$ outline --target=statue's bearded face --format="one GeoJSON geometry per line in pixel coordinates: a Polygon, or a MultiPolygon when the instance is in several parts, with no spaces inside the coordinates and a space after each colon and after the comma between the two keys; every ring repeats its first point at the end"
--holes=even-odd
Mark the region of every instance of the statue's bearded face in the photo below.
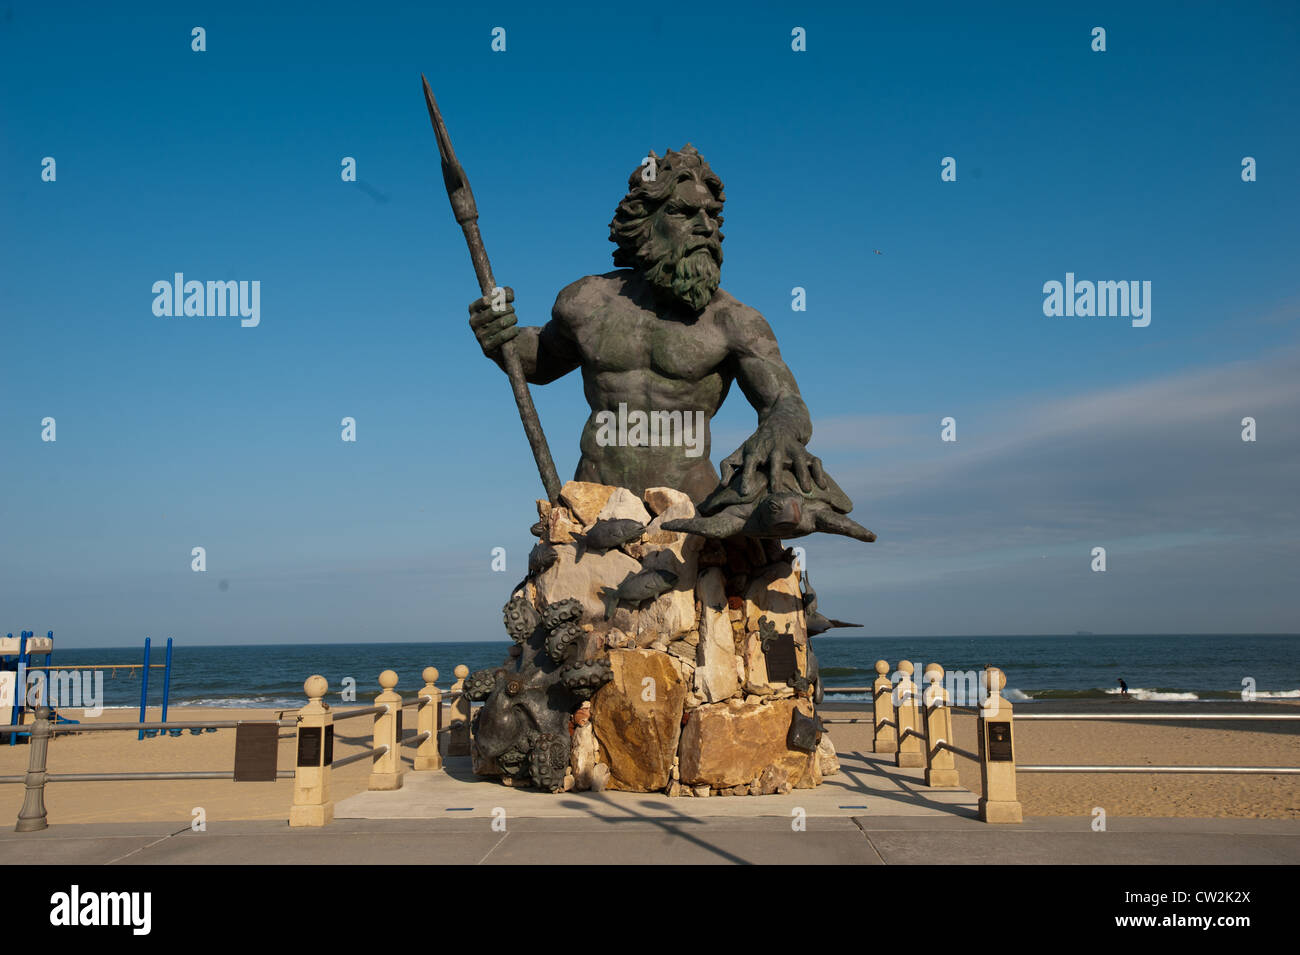
{"type": "Polygon", "coordinates": [[[638,265],[648,281],[663,294],[686,305],[694,312],[699,312],[708,304],[719,285],[722,258],[720,224],[722,205],[706,186],[692,176],[679,182],[673,192],[652,216],[650,225],[637,251],[638,265]]]}
{"type": "Polygon", "coordinates": [[[638,269],[663,300],[698,313],[705,308],[719,286],[722,257],[721,211],[725,200],[722,182],[689,143],[680,152],[669,150],[661,160],[651,151],[645,162],[629,176],[629,191],[616,210],[609,237],[618,247],[614,254],[615,266],[638,269]],[[653,160],[654,175],[646,175],[645,165],[653,160]]]}

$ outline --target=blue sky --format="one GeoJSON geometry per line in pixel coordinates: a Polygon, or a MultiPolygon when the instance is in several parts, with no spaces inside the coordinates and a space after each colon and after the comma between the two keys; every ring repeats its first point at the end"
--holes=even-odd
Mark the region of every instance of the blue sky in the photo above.
{"type": "MultiPolygon", "coordinates": [[[[727,185],[723,287],[768,317],[815,420],[812,449],[856,502],[854,517],[880,535],[874,545],[818,537],[804,542],[826,612],[867,623],[866,634],[1300,631],[1294,576],[1300,554],[1300,298],[1296,266],[1300,9],[1292,4],[927,5],[726,5],[660,11],[635,5],[434,7],[313,4],[296,15],[250,4],[51,7],[12,2],[0,8],[0,215],[0,631],[55,629],[67,645],[116,645],[169,634],[186,643],[499,639],[499,607],[524,568],[538,484],[504,376],[481,356],[464,320],[477,284],[445,199],[418,76],[427,73],[476,193],[487,249],[525,324],[545,321],[557,290],[580,276],[612,269],[607,225],[641,156],[692,141],[727,185]],[[155,317],[151,284],[181,271],[189,278],[260,280],[261,320],[155,317]],[[1044,316],[1042,284],[1077,277],[1152,282],[1152,322],[1044,316]],[[939,443],[939,418],[957,418],[958,442],[939,443]],[[1108,547],[1108,572],[1090,572],[1091,547],[1108,547]],[[208,573],[189,571],[194,545],[207,548],[208,573]],[[1258,418],[1258,442],[1239,440],[1244,415],[1258,418]],[[358,442],[339,440],[342,416],[357,418],[358,442]],[[359,183],[340,181],[343,156],[356,157],[359,183]],[[1259,181],[1241,182],[1241,157],[1256,157],[1259,181]],[[940,182],[941,157],[957,158],[957,182],[940,182]],[[507,547],[507,573],[490,572],[494,546],[507,547]],[[790,51],[792,27],[807,29],[807,52],[790,51]],[[191,27],[207,29],[207,52],[191,51],[191,27]],[[808,311],[791,311],[792,287],[807,288],[808,311]],[[57,442],[41,442],[43,417],[57,418],[57,442]],[[1107,29],[1107,52],[1091,51],[1093,26],[1107,29]],[[56,158],[57,181],[40,181],[44,156],[56,158]],[[489,49],[495,26],[506,28],[506,52],[489,49]]],[[[562,477],[572,475],[586,407],[576,375],[533,392],[562,477]]],[[[715,463],[753,430],[753,411],[735,389],[713,427],[715,463]]]]}

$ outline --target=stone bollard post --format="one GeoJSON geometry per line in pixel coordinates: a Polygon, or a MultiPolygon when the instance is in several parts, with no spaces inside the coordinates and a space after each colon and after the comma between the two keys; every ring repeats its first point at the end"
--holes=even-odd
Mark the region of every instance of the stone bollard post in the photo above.
{"type": "Polygon", "coordinates": [[[898,746],[895,765],[901,768],[925,766],[925,741],[921,738],[917,686],[912,677],[914,666],[910,661],[904,660],[898,664],[898,670],[904,676],[895,689],[898,738],[898,746]]]}
{"type": "Polygon", "coordinates": [[[893,700],[893,686],[889,676],[890,667],[886,660],[878,660],[874,666],[878,676],[873,684],[874,716],[874,734],[873,753],[895,753],[897,749],[897,741],[893,700]]]}
{"type": "MultiPolygon", "coordinates": [[[[48,744],[51,735],[50,706],[42,704],[36,708],[35,719],[29,739],[29,765],[25,780],[26,791],[15,827],[15,832],[26,832],[39,831],[48,828],[47,814],[43,799],[44,787],[47,777],[46,769],[48,744]]],[[[16,682],[15,698],[26,689],[16,682]]]]}
{"type": "Polygon", "coordinates": [[[462,664],[455,667],[454,673],[457,678],[450,690],[450,729],[447,756],[470,756],[470,723],[471,709],[469,699],[463,694],[465,678],[469,675],[468,667],[462,664]]]}
{"type": "Polygon", "coordinates": [[[983,677],[987,693],[978,715],[978,736],[982,791],[978,804],[979,818],[988,823],[1022,823],[1022,808],[1017,799],[1013,737],[1013,716],[1011,704],[1002,697],[1000,692],[1006,682],[1005,675],[997,668],[987,667],[983,677]]]}
{"type": "Polygon", "coordinates": [[[439,738],[441,723],[441,692],[435,685],[439,671],[433,667],[426,667],[421,674],[426,683],[419,695],[430,699],[426,702],[420,702],[417,712],[417,733],[426,733],[430,735],[418,746],[414,762],[414,770],[419,771],[441,769],[443,764],[439,749],[439,738]]]}
{"type": "Polygon", "coordinates": [[[368,790],[395,790],[401,788],[404,774],[401,769],[399,745],[401,730],[402,697],[393,690],[399,679],[393,670],[384,670],[379,677],[381,691],[375,698],[375,706],[386,704],[389,711],[375,715],[373,743],[374,748],[387,745],[387,751],[375,757],[368,783],[368,790]]]}
{"type": "Polygon", "coordinates": [[[930,663],[925,668],[924,676],[927,682],[922,701],[925,724],[926,761],[925,784],[931,787],[955,787],[960,785],[955,765],[954,754],[944,746],[952,744],[952,721],[949,696],[943,685],[944,670],[938,663],[930,663]]]}
{"type": "Polygon", "coordinates": [[[288,824],[293,827],[318,827],[326,825],[333,819],[334,807],[331,797],[332,756],[334,731],[333,716],[328,704],[322,701],[329,687],[323,676],[313,675],[304,682],[304,690],[309,699],[307,704],[297,712],[296,768],[294,777],[293,800],[288,824]]]}

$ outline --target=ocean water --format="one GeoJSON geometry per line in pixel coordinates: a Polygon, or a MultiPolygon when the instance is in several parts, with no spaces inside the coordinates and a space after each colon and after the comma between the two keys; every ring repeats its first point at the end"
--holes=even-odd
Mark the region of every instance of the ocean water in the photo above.
{"type": "MultiPolygon", "coordinates": [[[[870,685],[876,659],[913,661],[919,674],[924,663],[937,662],[949,670],[980,670],[989,663],[1007,673],[1007,698],[1013,701],[1103,698],[1120,692],[1116,680],[1124,678],[1133,697],[1161,701],[1240,700],[1244,680],[1253,679],[1256,699],[1300,699],[1300,635],[1083,635],[1075,636],[856,637],[824,636],[813,639],[827,688],[870,685]]],[[[398,691],[407,696],[422,686],[421,671],[429,665],[439,669],[439,686],[449,686],[458,663],[474,669],[499,665],[506,659],[508,641],[477,642],[239,646],[188,646],[176,641],[170,691],[170,705],[290,708],[306,701],[301,686],[307,677],[318,672],[330,682],[329,700],[337,703],[345,678],[355,679],[357,701],[369,700],[379,691],[377,676],[382,669],[394,669],[399,675],[398,691]]],[[[143,647],[55,650],[52,665],[141,663],[143,647]]],[[[141,686],[140,671],[104,670],[104,704],[108,707],[139,707],[141,686]]],[[[156,708],[162,700],[163,670],[154,669],[150,675],[149,705],[156,708]]],[[[151,663],[163,663],[165,641],[155,641],[151,663]]],[[[864,694],[835,695],[831,699],[864,700],[864,694]]]]}
{"type": "MultiPolygon", "coordinates": [[[[826,686],[865,685],[875,678],[874,660],[884,659],[894,666],[901,659],[910,659],[919,675],[925,663],[937,662],[947,670],[982,670],[987,663],[1001,668],[1007,676],[1006,697],[1013,702],[1071,699],[1103,699],[1121,694],[1117,680],[1123,679],[1132,698],[1168,702],[1192,702],[1200,700],[1240,701],[1248,678],[1256,699],[1300,699],[1300,635],[1232,635],[1127,635],[981,636],[906,638],[820,637],[813,640],[826,686]]],[[[863,695],[835,695],[838,700],[869,699],[863,695]]]]}

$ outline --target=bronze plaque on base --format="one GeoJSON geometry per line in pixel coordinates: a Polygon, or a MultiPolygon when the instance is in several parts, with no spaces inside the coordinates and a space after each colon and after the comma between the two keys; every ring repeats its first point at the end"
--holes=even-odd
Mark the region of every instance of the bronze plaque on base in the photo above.
{"type": "MultiPolygon", "coordinates": [[[[299,729],[298,736],[297,765],[301,767],[313,767],[321,765],[321,753],[322,733],[320,727],[304,727],[299,729]]],[[[330,742],[332,750],[332,738],[330,742]]]]}
{"type": "Polygon", "coordinates": [[[793,633],[776,634],[768,643],[764,651],[769,684],[790,682],[799,675],[793,633]]]}
{"type": "Polygon", "coordinates": [[[988,737],[988,757],[990,761],[1013,761],[1011,730],[1010,722],[1005,721],[987,723],[988,737]]]}
{"type": "Polygon", "coordinates": [[[276,780],[279,727],[278,722],[240,722],[236,728],[236,741],[234,767],[234,778],[235,782],[270,781],[276,780]]]}

